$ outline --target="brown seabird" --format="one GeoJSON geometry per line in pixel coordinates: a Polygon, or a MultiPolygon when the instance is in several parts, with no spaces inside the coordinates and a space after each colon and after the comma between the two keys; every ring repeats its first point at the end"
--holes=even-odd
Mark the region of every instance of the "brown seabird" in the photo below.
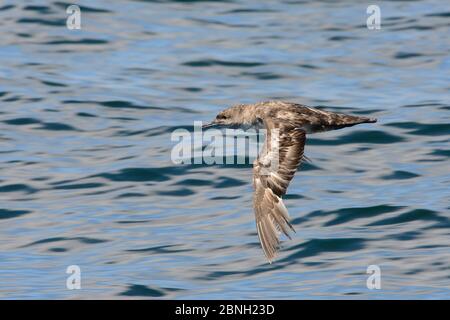
{"type": "Polygon", "coordinates": [[[255,104],[244,104],[233,106],[220,112],[211,123],[203,126],[204,129],[213,126],[259,126],[263,125],[266,130],[265,142],[261,152],[253,164],[253,184],[254,188],[253,205],[255,214],[257,230],[260,242],[265,255],[271,264],[280,244],[279,235],[281,231],[290,239],[290,230],[295,231],[289,221],[288,211],[284,205],[281,197],[286,193],[287,188],[304,156],[304,149],[306,138],[306,134],[338,129],[364,123],[373,123],[378,120],[374,118],[361,117],[325,111],[294,103],[278,101],[268,101],[255,104]]]}

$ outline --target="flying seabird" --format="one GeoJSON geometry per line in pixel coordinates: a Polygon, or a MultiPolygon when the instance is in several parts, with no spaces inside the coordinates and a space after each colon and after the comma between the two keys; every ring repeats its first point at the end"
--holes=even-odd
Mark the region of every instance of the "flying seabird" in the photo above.
{"type": "Polygon", "coordinates": [[[378,119],[329,112],[294,103],[278,101],[267,101],[254,104],[243,104],[233,106],[220,112],[211,123],[203,126],[205,128],[216,126],[263,126],[266,131],[265,142],[261,152],[253,164],[253,184],[254,188],[253,203],[257,230],[260,242],[265,255],[271,264],[275,256],[280,244],[279,236],[282,231],[291,240],[290,231],[296,232],[289,221],[288,211],[283,203],[282,198],[300,163],[305,159],[304,148],[307,134],[338,129],[364,123],[374,123],[378,119]]]}

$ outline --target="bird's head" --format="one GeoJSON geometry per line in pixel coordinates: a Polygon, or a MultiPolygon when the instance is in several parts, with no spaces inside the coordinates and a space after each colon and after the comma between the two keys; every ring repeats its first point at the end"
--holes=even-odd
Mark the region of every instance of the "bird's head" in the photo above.
{"type": "Polygon", "coordinates": [[[226,109],[220,112],[212,122],[203,126],[202,128],[216,127],[239,127],[243,125],[248,124],[248,113],[245,105],[237,105],[226,109]]]}

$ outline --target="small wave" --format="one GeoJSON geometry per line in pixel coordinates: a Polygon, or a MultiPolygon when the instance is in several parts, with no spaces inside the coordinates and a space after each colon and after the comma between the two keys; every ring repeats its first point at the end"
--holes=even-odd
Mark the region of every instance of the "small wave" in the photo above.
{"type": "Polygon", "coordinates": [[[128,193],[124,193],[119,195],[114,199],[130,198],[139,197],[143,197],[147,196],[147,194],[134,192],[126,192],[128,193]]]}
{"type": "Polygon", "coordinates": [[[94,118],[98,116],[95,115],[90,113],[82,112],[78,112],[76,115],[80,117],[94,118]]]}
{"type": "Polygon", "coordinates": [[[431,26],[425,26],[416,25],[412,26],[402,27],[397,28],[393,28],[390,30],[395,31],[399,31],[412,30],[423,31],[427,31],[435,29],[437,27],[431,26]]]}
{"type": "Polygon", "coordinates": [[[58,242],[71,241],[76,241],[80,243],[87,244],[98,244],[108,242],[109,240],[93,238],[85,237],[75,237],[71,238],[65,237],[51,237],[53,238],[48,238],[36,241],[33,242],[23,246],[21,247],[27,247],[34,246],[42,244],[58,242]]]}
{"type": "Polygon", "coordinates": [[[308,64],[300,64],[297,66],[305,69],[320,69],[320,67],[314,65],[308,64]]]}
{"type": "Polygon", "coordinates": [[[197,179],[186,179],[175,183],[174,185],[195,186],[208,186],[213,184],[213,181],[209,180],[197,179]]]}
{"type": "Polygon", "coordinates": [[[273,13],[278,12],[278,11],[274,9],[260,8],[240,8],[238,9],[234,9],[223,12],[220,14],[240,14],[245,13],[243,14],[252,13],[273,13]]]}
{"type": "Polygon", "coordinates": [[[0,6],[0,11],[6,11],[12,9],[16,7],[15,5],[5,5],[1,7],[0,6]]]}
{"type": "Polygon", "coordinates": [[[157,191],[156,194],[162,196],[173,196],[180,197],[189,196],[195,194],[195,192],[188,188],[181,188],[179,189],[173,190],[157,191]]]}
{"type": "Polygon", "coordinates": [[[435,13],[427,14],[424,16],[431,17],[443,17],[447,18],[450,17],[450,12],[437,12],[435,13]]]}
{"type": "Polygon", "coordinates": [[[347,208],[343,208],[335,210],[329,211],[324,211],[320,210],[311,212],[304,217],[300,217],[291,221],[294,225],[298,223],[314,217],[331,216],[335,216],[333,219],[325,223],[324,226],[331,226],[340,224],[344,224],[356,220],[361,219],[370,218],[392,212],[396,212],[404,207],[399,206],[383,205],[378,205],[376,206],[367,207],[347,208]]]}
{"type": "Polygon", "coordinates": [[[419,238],[422,233],[421,231],[410,231],[406,232],[396,233],[390,236],[390,238],[395,240],[402,241],[410,241],[419,238]]]}
{"type": "Polygon", "coordinates": [[[30,213],[32,211],[26,210],[14,210],[4,209],[0,209],[0,220],[5,219],[9,219],[19,217],[30,213]]]}
{"type": "Polygon", "coordinates": [[[182,65],[193,67],[204,67],[215,66],[236,67],[250,68],[255,67],[262,66],[265,64],[263,63],[259,62],[255,62],[233,61],[228,61],[212,59],[206,59],[204,60],[198,60],[190,61],[182,63],[182,65]]]}
{"type": "Polygon", "coordinates": [[[274,80],[283,78],[287,78],[286,77],[282,75],[269,72],[257,72],[253,73],[249,72],[243,72],[239,75],[243,76],[247,76],[260,80],[274,80]]]}
{"type": "Polygon", "coordinates": [[[60,185],[53,187],[53,189],[58,190],[64,190],[83,189],[97,188],[100,187],[105,186],[105,184],[101,183],[82,183],[78,184],[60,185]]]}
{"type": "Polygon", "coordinates": [[[216,189],[228,188],[241,186],[247,184],[247,182],[238,179],[222,176],[218,178],[217,177],[214,187],[216,189]]]}
{"type": "Polygon", "coordinates": [[[172,175],[180,176],[192,170],[196,166],[190,165],[192,166],[186,165],[182,166],[165,167],[133,168],[128,168],[122,169],[116,172],[110,173],[102,173],[88,177],[99,177],[104,178],[111,181],[127,181],[131,182],[146,181],[164,181],[169,180],[172,175]]]}
{"type": "Polygon", "coordinates": [[[76,44],[89,45],[108,44],[110,42],[109,41],[102,39],[98,39],[82,38],[84,39],[72,40],[67,39],[53,40],[49,41],[44,43],[44,44],[51,45],[72,45],[76,44]]]}
{"type": "Polygon", "coordinates": [[[321,254],[329,252],[342,252],[346,253],[354,251],[363,249],[366,245],[367,240],[360,238],[332,238],[328,239],[315,239],[309,240],[299,245],[293,247],[288,250],[291,251],[295,251],[295,252],[282,259],[278,260],[279,263],[293,263],[301,259],[304,259],[310,257],[315,257],[321,254]]]}
{"type": "Polygon", "coordinates": [[[175,249],[173,248],[178,246],[174,245],[160,245],[162,246],[157,246],[144,248],[140,249],[135,249],[125,250],[128,252],[135,252],[160,254],[173,253],[188,252],[193,250],[187,249],[175,249]]]}
{"type": "Polygon", "coordinates": [[[28,11],[32,11],[37,12],[40,14],[49,14],[53,12],[49,6],[32,5],[28,5],[24,7],[23,6],[23,10],[28,11]]]}
{"type": "MultiPolygon", "coordinates": [[[[82,12],[101,13],[111,13],[112,11],[102,8],[96,8],[84,5],[80,5],[80,9],[82,12]]],[[[54,2],[53,4],[63,9],[66,9],[68,5],[67,3],[63,2],[54,2]]]]}
{"type": "Polygon", "coordinates": [[[380,178],[386,180],[403,180],[415,178],[421,176],[419,175],[411,172],[399,170],[386,175],[381,176],[380,178]]]}
{"type": "Polygon", "coordinates": [[[447,123],[443,124],[445,123],[441,124],[420,124],[417,129],[408,132],[406,133],[416,135],[435,136],[446,135],[447,137],[450,133],[450,124],[447,123]]]}
{"type": "Polygon", "coordinates": [[[446,217],[441,217],[436,211],[425,209],[415,209],[396,216],[388,218],[368,224],[367,226],[376,226],[385,225],[400,224],[419,220],[426,221],[434,221],[438,222],[449,223],[449,219],[446,217]]]}
{"type": "Polygon", "coordinates": [[[37,124],[42,122],[34,118],[13,118],[15,119],[4,120],[3,122],[10,125],[24,125],[37,124]]]}
{"type": "Polygon", "coordinates": [[[358,39],[357,37],[345,36],[333,36],[327,39],[330,41],[340,41],[353,40],[358,39]]]}
{"type": "Polygon", "coordinates": [[[228,23],[221,21],[210,19],[193,18],[189,18],[189,20],[194,22],[199,23],[203,25],[215,25],[228,27],[233,28],[252,28],[257,27],[257,25],[251,24],[228,23]]]}
{"type": "Polygon", "coordinates": [[[446,158],[450,158],[450,150],[444,149],[435,149],[437,150],[433,150],[429,155],[445,157],[446,158]]]}
{"type": "Polygon", "coordinates": [[[66,24],[66,20],[64,19],[51,19],[31,18],[21,18],[16,21],[17,23],[26,24],[37,24],[47,26],[65,26],[66,24]]]}
{"type": "Polygon", "coordinates": [[[123,292],[119,294],[120,296],[143,297],[148,297],[159,298],[167,295],[168,292],[173,291],[177,291],[181,289],[169,288],[154,288],[142,285],[136,284],[131,284],[126,291],[123,292]]]}
{"type": "Polygon", "coordinates": [[[419,53],[407,52],[399,52],[394,55],[395,60],[396,59],[408,59],[418,57],[422,57],[423,55],[419,53]]]}
{"type": "Polygon", "coordinates": [[[38,129],[44,130],[55,131],[82,131],[70,125],[62,123],[56,122],[44,122],[46,123],[42,123],[42,124],[38,129]]]}
{"type": "Polygon", "coordinates": [[[15,192],[19,191],[27,193],[32,193],[37,192],[37,189],[31,187],[25,184],[10,184],[8,185],[0,186],[0,193],[9,192],[15,192]]]}
{"type": "Polygon", "coordinates": [[[63,84],[63,83],[51,81],[40,80],[41,83],[47,86],[56,87],[67,87],[67,85],[63,84]]]}

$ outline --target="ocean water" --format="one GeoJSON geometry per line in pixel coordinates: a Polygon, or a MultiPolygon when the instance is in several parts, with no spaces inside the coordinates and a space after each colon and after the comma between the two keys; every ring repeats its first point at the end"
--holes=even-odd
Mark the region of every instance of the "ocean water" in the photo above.
{"type": "Polygon", "coordinates": [[[367,4],[351,1],[111,1],[76,1],[81,7],[81,30],[66,29],[66,2],[56,1],[1,1],[0,13],[0,299],[107,299],[153,298],[182,299],[448,299],[450,295],[450,94],[450,9],[446,1],[377,1],[381,9],[381,30],[369,30],[366,26],[367,4]],[[248,103],[277,98],[335,111],[377,117],[379,122],[308,136],[306,154],[312,161],[301,166],[284,197],[296,231],[292,240],[284,240],[277,261],[268,265],[258,243],[252,207],[251,167],[247,165],[175,165],[171,160],[171,133],[178,128],[191,129],[194,121],[210,121],[221,109],[237,103],[248,103]],[[67,266],[78,265],[81,271],[81,290],[67,290],[67,266]],[[381,271],[381,289],[367,289],[367,269],[369,265],[378,265],[381,271]]]}

